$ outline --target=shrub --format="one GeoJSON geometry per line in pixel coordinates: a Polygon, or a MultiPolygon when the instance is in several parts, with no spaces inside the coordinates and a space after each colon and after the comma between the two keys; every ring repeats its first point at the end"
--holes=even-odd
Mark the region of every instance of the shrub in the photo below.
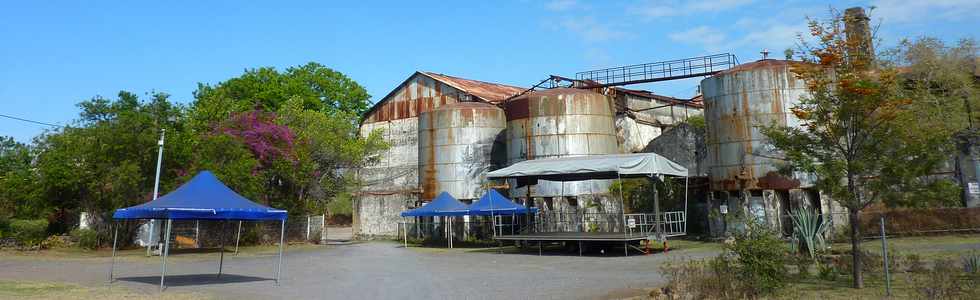
{"type": "Polygon", "coordinates": [[[960,276],[961,270],[956,267],[955,261],[951,260],[940,260],[935,262],[934,268],[921,276],[914,276],[910,277],[910,285],[919,296],[926,299],[958,299],[965,298],[969,289],[967,285],[972,283],[961,280],[960,276]]]}
{"type": "Polygon", "coordinates": [[[906,267],[907,272],[917,272],[915,273],[927,271],[924,263],[922,260],[920,255],[916,254],[908,254],[905,258],[907,269],[906,267]]]}
{"type": "Polygon", "coordinates": [[[0,238],[4,238],[6,234],[10,232],[9,227],[9,221],[7,218],[0,216],[0,238]]]}
{"type": "Polygon", "coordinates": [[[10,222],[11,235],[19,242],[29,247],[37,245],[44,240],[47,234],[48,221],[43,219],[25,220],[17,220],[15,219],[10,222]]]}
{"type": "Polygon", "coordinates": [[[69,242],[62,236],[53,235],[48,237],[41,243],[41,247],[48,249],[65,248],[69,246],[69,242]]]}
{"type": "Polygon", "coordinates": [[[879,218],[883,213],[886,218],[885,226],[887,234],[907,234],[956,229],[980,228],[980,207],[973,208],[945,208],[923,209],[888,209],[881,212],[868,212],[861,216],[861,232],[879,232],[880,228],[879,218]]]}
{"type": "Polygon", "coordinates": [[[801,209],[790,211],[790,216],[792,220],[794,230],[793,235],[799,242],[793,244],[804,246],[811,260],[816,260],[817,252],[826,249],[826,244],[823,237],[829,228],[827,220],[822,220],[820,215],[812,209],[808,207],[803,207],[801,209]]]}
{"type": "Polygon", "coordinates": [[[837,278],[837,271],[832,264],[818,264],[818,278],[822,280],[829,281],[835,281],[837,278]]]}
{"type": "Polygon", "coordinates": [[[656,293],[650,294],[662,294],[671,299],[741,299],[750,297],[745,292],[733,267],[734,263],[725,256],[719,256],[708,261],[690,261],[679,263],[669,263],[661,267],[661,272],[667,276],[668,283],[656,293]]]}
{"type": "Polygon", "coordinates": [[[77,246],[84,249],[95,250],[98,246],[98,235],[95,230],[87,229],[76,229],[71,231],[70,235],[77,241],[77,246]]]}
{"type": "Polygon", "coordinates": [[[745,230],[736,234],[734,243],[725,247],[734,257],[736,264],[735,268],[750,296],[767,294],[778,290],[785,286],[788,273],[786,266],[788,262],[788,249],[785,243],[779,239],[776,233],[764,225],[749,221],[745,230]]]}
{"type": "Polygon", "coordinates": [[[809,270],[811,266],[815,262],[809,256],[797,255],[792,259],[795,264],[797,268],[797,274],[799,278],[804,279],[808,278],[810,274],[809,270]]]}
{"type": "Polygon", "coordinates": [[[970,254],[964,255],[963,260],[964,271],[969,274],[975,275],[980,273],[980,253],[975,252],[970,254]]]}

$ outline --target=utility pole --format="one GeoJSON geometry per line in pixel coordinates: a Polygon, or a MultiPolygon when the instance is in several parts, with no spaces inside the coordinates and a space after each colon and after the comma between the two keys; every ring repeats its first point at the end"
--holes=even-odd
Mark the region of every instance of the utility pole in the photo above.
{"type": "MultiPolygon", "coordinates": [[[[153,199],[154,201],[158,199],[159,191],[159,185],[161,169],[162,161],[162,156],[164,147],[165,135],[165,129],[161,129],[161,134],[160,139],[158,142],[158,157],[156,167],[155,181],[154,184],[153,199]]],[[[152,246],[152,239],[155,233],[155,225],[160,221],[154,220],[150,220],[149,225],[149,237],[148,239],[150,243],[147,247],[147,256],[149,256],[152,246]]]]}

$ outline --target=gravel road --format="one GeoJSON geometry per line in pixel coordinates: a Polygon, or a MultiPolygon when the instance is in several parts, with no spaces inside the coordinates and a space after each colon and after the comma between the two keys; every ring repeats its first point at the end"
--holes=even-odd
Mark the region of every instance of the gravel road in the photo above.
{"type": "MultiPolygon", "coordinates": [[[[627,295],[664,282],[658,270],[665,261],[705,257],[715,253],[710,250],[681,250],[645,256],[580,256],[557,254],[540,256],[536,253],[504,254],[480,252],[462,249],[403,248],[401,244],[389,242],[366,242],[287,252],[281,284],[278,288],[273,283],[276,256],[272,255],[241,257],[226,255],[223,276],[219,279],[213,275],[217,267],[217,253],[212,261],[201,257],[185,258],[174,255],[168,264],[168,291],[193,291],[207,293],[222,299],[260,299],[281,298],[304,299],[488,299],[492,298],[545,299],[591,299],[627,295]]],[[[107,258],[82,259],[0,259],[0,280],[23,280],[64,281],[90,286],[105,285],[109,263],[107,258]]],[[[129,258],[117,262],[115,286],[119,285],[150,294],[156,293],[159,280],[159,258],[129,258]]]]}

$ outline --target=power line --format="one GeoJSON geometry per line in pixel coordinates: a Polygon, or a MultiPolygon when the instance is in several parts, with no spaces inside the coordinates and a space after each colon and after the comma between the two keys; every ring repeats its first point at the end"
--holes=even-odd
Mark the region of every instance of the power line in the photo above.
{"type": "Polygon", "coordinates": [[[48,123],[37,121],[22,118],[1,114],[0,113],[0,117],[4,117],[7,118],[21,121],[26,122],[42,125],[56,127],[64,127],[61,125],[59,125],[48,123]]]}

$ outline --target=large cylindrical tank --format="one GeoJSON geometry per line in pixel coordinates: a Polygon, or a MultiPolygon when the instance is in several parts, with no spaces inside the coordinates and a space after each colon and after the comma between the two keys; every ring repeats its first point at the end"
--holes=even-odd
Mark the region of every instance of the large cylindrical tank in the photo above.
{"type": "Polygon", "coordinates": [[[797,176],[780,176],[779,167],[783,162],[777,159],[760,128],[774,123],[783,126],[800,126],[800,122],[790,110],[807,94],[805,83],[791,72],[792,61],[766,59],[738,66],[705,79],[701,83],[705,107],[704,113],[707,124],[707,163],[711,189],[718,191],[769,189],[779,190],[797,188],[809,184],[797,176]]]}
{"type": "Polygon", "coordinates": [[[502,163],[504,154],[503,139],[502,135],[506,125],[505,115],[503,110],[491,104],[474,102],[461,102],[443,106],[428,112],[420,114],[418,127],[420,166],[419,178],[423,200],[431,200],[444,190],[458,199],[478,199],[484,190],[486,173],[498,167],[502,163]]]}
{"type": "MultiPolygon", "coordinates": [[[[525,160],[554,157],[577,156],[618,153],[617,139],[614,121],[614,110],[612,100],[607,96],[588,90],[569,88],[559,88],[531,92],[506,103],[507,117],[507,165],[525,160]]],[[[563,188],[559,182],[540,181],[532,189],[532,197],[551,197],[564,195],[568,196],[607,192],[610,183],[607,179],[575,182],[566,182],[563,188]]],[[[526,197],[526,189],[511,189],[511,197],[526,197]]]]}

